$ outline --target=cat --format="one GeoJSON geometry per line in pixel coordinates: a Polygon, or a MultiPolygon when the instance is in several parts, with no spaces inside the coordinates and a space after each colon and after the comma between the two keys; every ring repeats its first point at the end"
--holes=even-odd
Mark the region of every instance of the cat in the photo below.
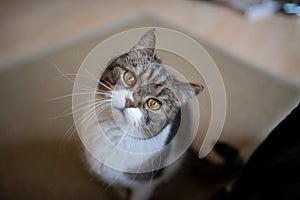
{"type": "MultiPolygon", "coordinates": [[[[182,106],[186,105],[189,100],[201,92],[205,88],[201,84],[185,83],[180,81],[165,68],[155,54],[155,47],[156,39],[155,30],[153,29],[145,33],[137,43],[128,52],[113,59],[107,66],[100,78],[98,85],[98,93],[95,100],[105,105],[97,115],[99,124],[106,136],[113,144],[130,152],[144,153],[150,151],[155,151],[168,145],[173,145],[171,149],[179,145],[182,138],[177,139],[177,141],[170,143],[174,138],[180,123],[182,106]]],[[[172,164],[166,167],[160,168],[161,165],[172,155],[172,151],[162,154],[158,153],[146,154],[141,163],[126,160],[126,158],[120,158],[99,139],[99,132],[91,129],[87,134],[88,138],[86,144],[89,148],[85,152],[85,157],[88,165],[92,172],[109,185],[126,188],[130,190],[130,199],[135,200],[149,199],[157,186],[161,183],[169,179],[178,169],[182,163],[184,156],[177,160],[172,164]],[[105,155],[105,158],[118,162],[119,161],[123,170],[114,169],[95,158],[97,154],[105,155]],[[142,171],[148,167],[152,167],[152,171],[142,171]],[[126,161],[121,162],[122,159],[126,161]]]]}

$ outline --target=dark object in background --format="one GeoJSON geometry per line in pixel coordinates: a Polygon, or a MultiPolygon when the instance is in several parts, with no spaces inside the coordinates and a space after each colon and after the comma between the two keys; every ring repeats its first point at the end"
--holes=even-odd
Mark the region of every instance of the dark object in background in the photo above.
{"type": "Polygon", "coordinates": [[[216,200],[251,200],[280,199],[300,199],[300,124],[299,126],[300,118],[300,103],[286,119],[279,124],[253,154],[245,166],[231,192],[227,194],[225,190],[221,190],[214,198],[216,200]]]}

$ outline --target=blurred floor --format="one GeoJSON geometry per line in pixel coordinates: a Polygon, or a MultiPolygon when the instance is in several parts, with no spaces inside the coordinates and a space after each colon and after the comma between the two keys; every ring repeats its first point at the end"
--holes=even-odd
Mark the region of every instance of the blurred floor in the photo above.
{"type": "MultiPolygon", "coordinates": [[[[73,138],[65,145],[61,147],[60,141],[50,140],[42,142],[40,141],[34,141],[27,143],[1,145],[0,150],[0,156],[2,160],[0,167],[0,175],[1,179],[0,192],[0,199],[29,199],[34,200],[42,199],[46,200],[61,199],[76,199],[80,200],[89,199],[117,199],[112,187],[108,187],[102,183],[95,177],[89,173],[80,155],[80,146],[78,138],[73,138]]],[[[199,167],[197,172],[192,173],[191,166],[192,161],[202,162],[199,160],[189,158],[179,173],[166,184],[162,184],[155,192],[153,199],[174,199],[178,200],[191,199],[197,199],[208,200],[213,193],[225,182],[221,175],[216,179],[212,179],[211,177],[217,178],[213,175],[213,170],[209,170],[199,167]],[[210,174],[214,176],[209,177],[210,174]]]]}

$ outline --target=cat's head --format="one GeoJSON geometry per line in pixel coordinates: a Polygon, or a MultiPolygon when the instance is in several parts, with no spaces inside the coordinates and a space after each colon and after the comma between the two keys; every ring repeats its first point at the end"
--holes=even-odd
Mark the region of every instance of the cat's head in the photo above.
{"type": "Polygon", "coordinates": [[[106,98],[111,98],[111,107],[116,121],[125,132],[136,137],[144,138],[151,137],[161,132],[175,117],[182,106],[187,103],[189,99],[193,97],[203,90],[203,86],[198,84],[183,83],[177,80],[174,75],[167,71],[155,54],[155,47],[156,39],[154,30],[149,30],[130,51],[114,59],[108,66],[102,75],[100,79],[101,84],[98,85],[98,89],[107,91],[110,88],[113,88],[109,91],[112,94],[106,98]],[[110,86],[105,87],[104,85],[110,86]]]}

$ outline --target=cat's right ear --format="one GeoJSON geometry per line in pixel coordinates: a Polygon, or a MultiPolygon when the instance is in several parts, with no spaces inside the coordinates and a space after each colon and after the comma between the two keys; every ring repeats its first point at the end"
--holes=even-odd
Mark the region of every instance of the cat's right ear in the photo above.
{"type": "Polygon", "coordinates": [[[146,52],[147,55],[153,57],[154,55],[154,51],[156,42],[155,29],[151,29],[151,30],[144,34],[140,40],[138,42],[131,50],[132,51],[139,49],[140,49],[146,52]]]}
{"type": "Polygon", "coordinates": [[[187,103],[189,99],[190,99],[198,94],[202,91],[204,90],[204,86],[200,84],[188,83],[179,82],[176,84],[176,88],[177,94],[176,94],[179,99],[181,105],[183,105],[187,103]]]}

